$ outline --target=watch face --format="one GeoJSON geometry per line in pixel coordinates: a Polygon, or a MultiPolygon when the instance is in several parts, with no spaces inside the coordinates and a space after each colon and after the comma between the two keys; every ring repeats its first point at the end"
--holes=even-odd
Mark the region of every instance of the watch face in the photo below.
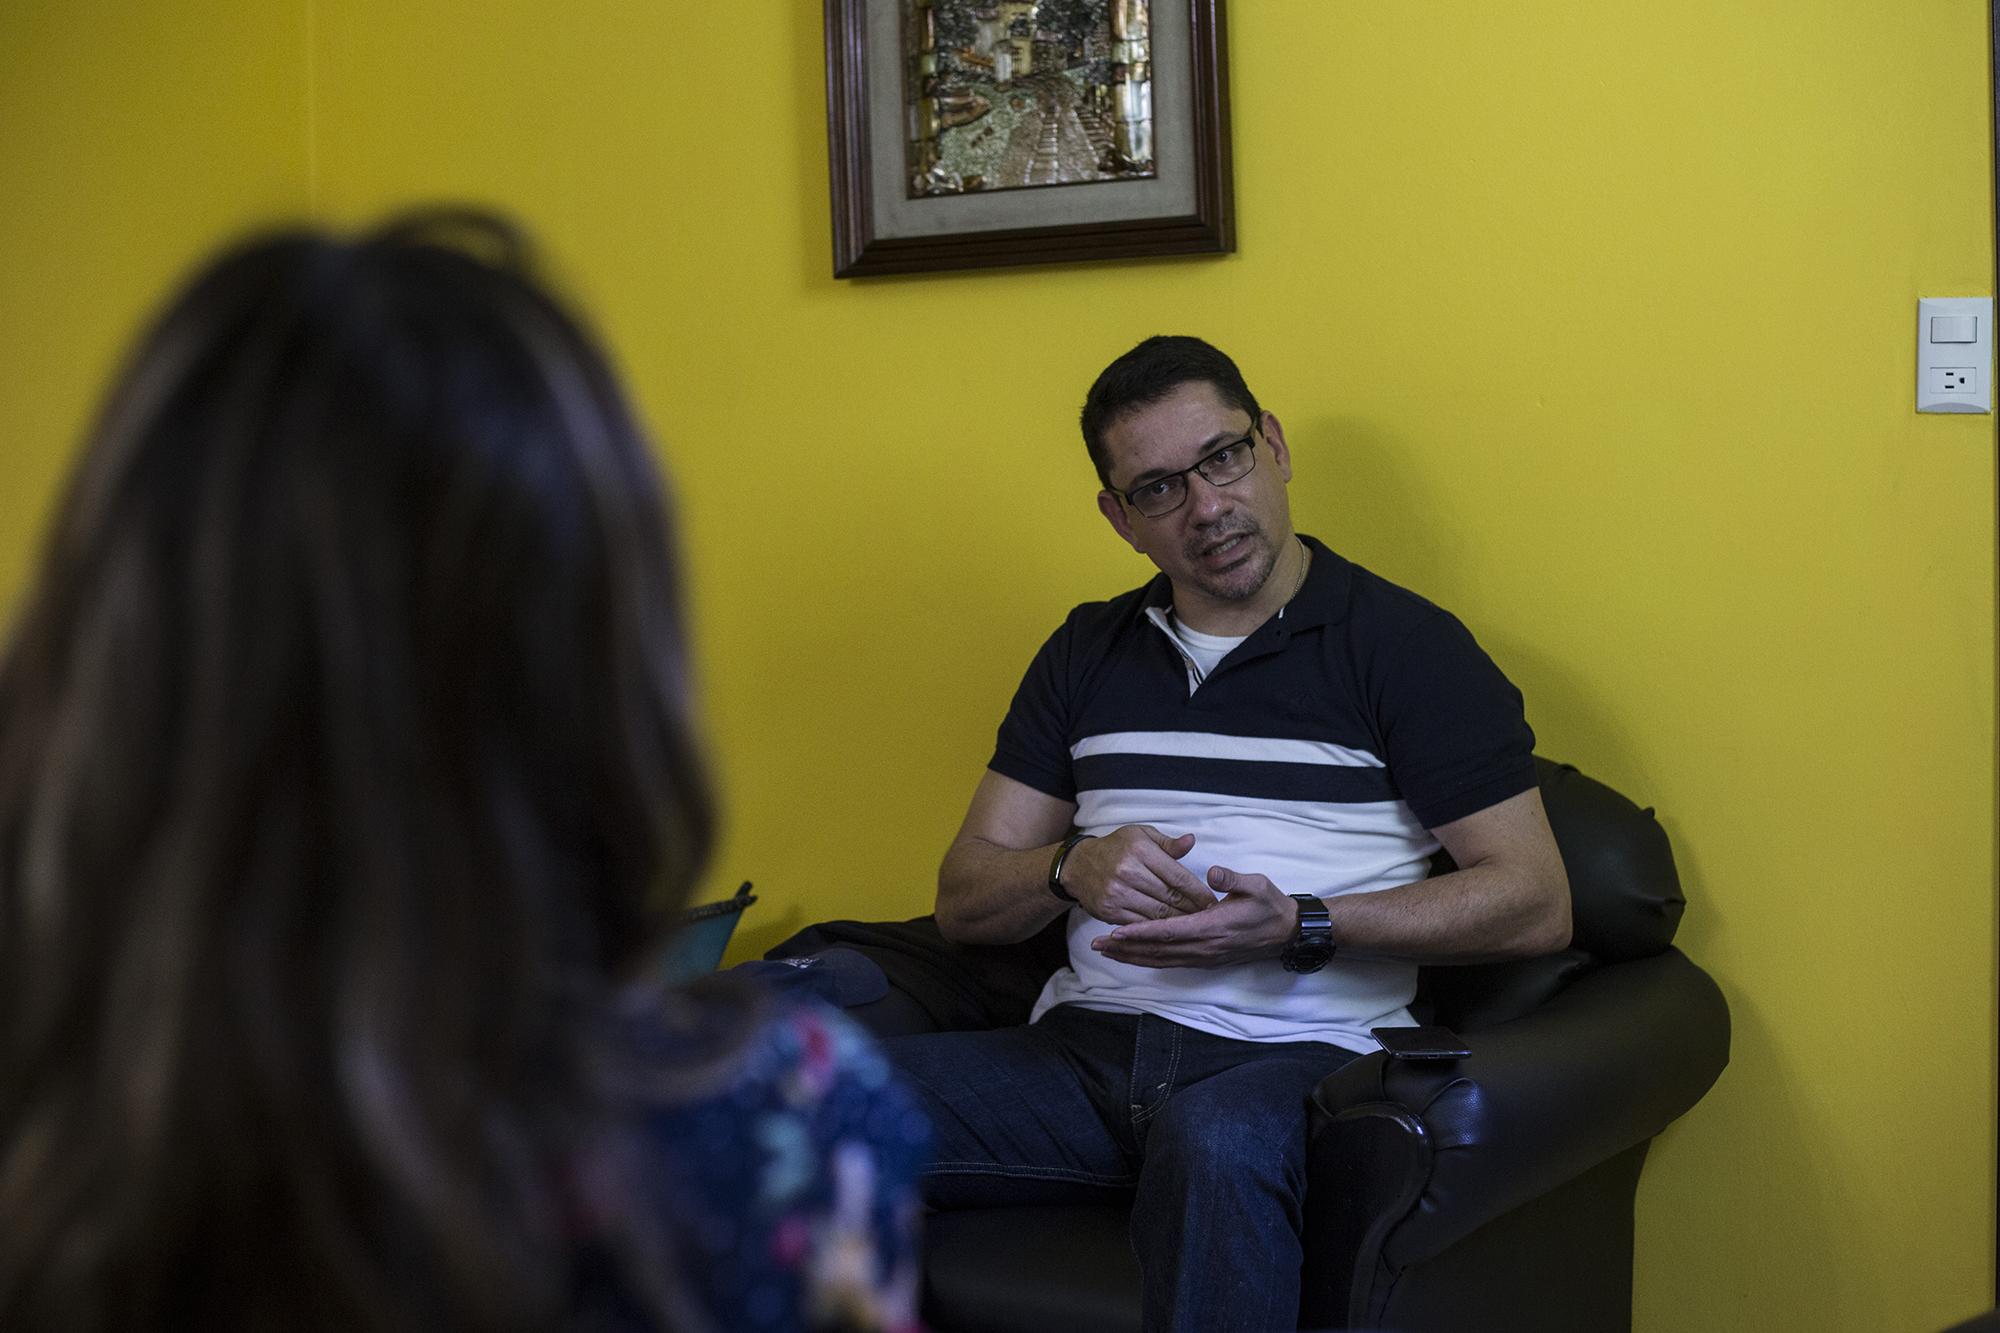
{"type": "Polygon", "coordinates": [[[1297,939],[1286,949],[1282,960],[1286,970],[1303,973],[1317,971],[1330,961],[1334,952],[1330,942],[1320,935],[1297,939]]]}

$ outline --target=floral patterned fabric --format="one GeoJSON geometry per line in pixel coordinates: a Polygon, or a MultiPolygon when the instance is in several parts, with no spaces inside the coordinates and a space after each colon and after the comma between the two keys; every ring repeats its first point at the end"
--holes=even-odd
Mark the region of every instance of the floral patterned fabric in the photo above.
{"type": "MultiPolygon", "coordinates": [[[[724,1083],[698,1095],[644,1106],[640,1150],[647,1161],[617,1186],[618,1196],[650,1195],[673,1255],[671,1285],[681,1292],[695,1321],[729,1333],[793,1330],[917,1333],[917,1241],[920,1211],[916,1182],[929,1153],[929,1126],[872,1041],[839,1013],[818,1003],[777,1004],[728,1057],[724,1083]]],[[[659,1321],[638,1317],[631,1281],[592,1282],[587,1264],[581,1323],[590,1328],[649,1329],[659,1321]]],[[[687,1041],[661,1025],[639,1036],[646,1054],[665,1065],[688,1060],[687,1041]]]]}

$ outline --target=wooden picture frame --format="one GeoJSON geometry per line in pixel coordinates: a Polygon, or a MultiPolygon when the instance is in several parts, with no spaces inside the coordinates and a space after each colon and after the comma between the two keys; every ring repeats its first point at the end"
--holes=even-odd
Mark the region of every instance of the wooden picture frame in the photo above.
{"type": "Polygon", "coordinates": [[[834,277],[839,278],[985,267],[1171,255],[1220,254],[1235,250],[1223,0],[1149,0],[1147,70],[1149,169],[1144,179],[1105,179],[1013,189],[981,189],[976,175],[966,192],[926,196],[913,193],[911,127],[921,121],[907,81],[919,77],[905,25],[911,0],[824,0],[834,277]]]}

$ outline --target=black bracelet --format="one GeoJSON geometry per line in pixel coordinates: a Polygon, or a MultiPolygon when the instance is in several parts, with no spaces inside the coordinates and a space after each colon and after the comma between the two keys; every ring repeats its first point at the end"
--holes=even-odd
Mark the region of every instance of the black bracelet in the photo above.
{"type": "Polygon", "coordinates": [[[1062,886],[1059,876],[1068,856],[1072,849],[1091,835],[1079,832],[1069,836],[1059,845],[1051,863],[1047,882],[1052,895],[1065,902],[1074,903],[1078,900],[1062,886]]]}

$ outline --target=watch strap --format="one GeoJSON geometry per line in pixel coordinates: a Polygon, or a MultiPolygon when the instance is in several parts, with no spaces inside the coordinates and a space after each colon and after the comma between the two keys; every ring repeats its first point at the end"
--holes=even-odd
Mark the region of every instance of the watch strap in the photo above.
{"type": "Polygon", "coordinates": [[[1289,894],[1298,905],[1298,924],[1294,937],[1285,947],[1280,959],[1287,971],[1310,972],[1318,970],[1334,957],[1330,913],[1323,900],[1311,894],[1289,894]]]}
{"type": "Polygon", "coordinates": [[[1077,899],[1063,887],[1060,881],[1061,872],[1070,853],[1078,844],[1087,839],[1090,835],[1079,832],[1070,835],[1058,846],[1050,865],[1047,882],[1050,892],[1058,899],[1068,903],[1076,903],[1077,899]]]}

